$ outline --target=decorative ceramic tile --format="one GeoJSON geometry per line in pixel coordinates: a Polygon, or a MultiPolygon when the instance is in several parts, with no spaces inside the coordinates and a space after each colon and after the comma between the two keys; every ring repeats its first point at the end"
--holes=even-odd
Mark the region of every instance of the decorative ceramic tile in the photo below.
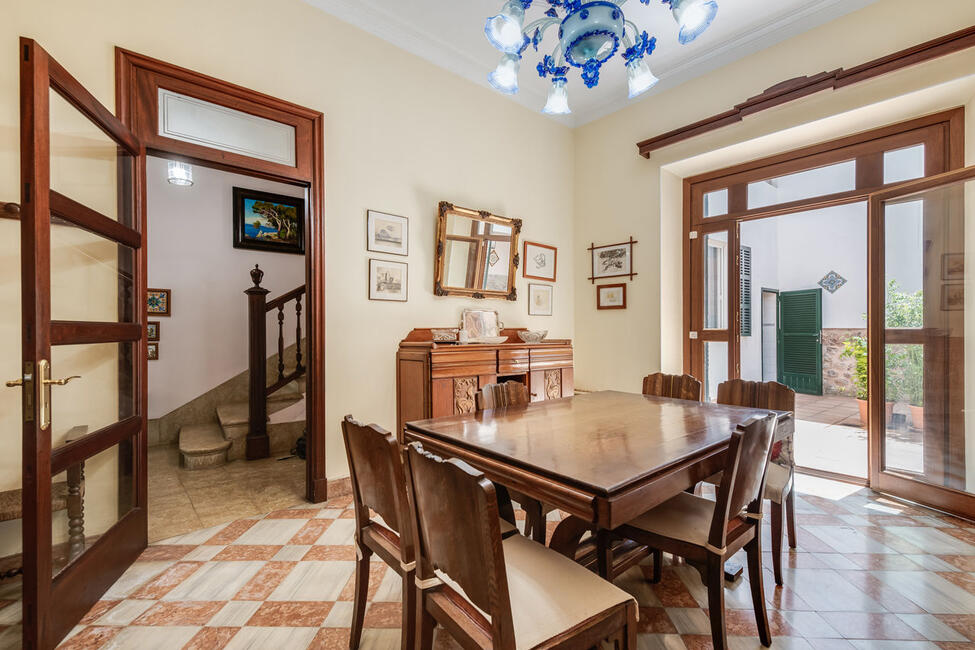
{"type": "Polygon", "coordinates": [[[819,286],[827,290],[831,294],[835,293],[840,288],[848,281],[835,271],[831,270],[818,282],[819,286]]]}

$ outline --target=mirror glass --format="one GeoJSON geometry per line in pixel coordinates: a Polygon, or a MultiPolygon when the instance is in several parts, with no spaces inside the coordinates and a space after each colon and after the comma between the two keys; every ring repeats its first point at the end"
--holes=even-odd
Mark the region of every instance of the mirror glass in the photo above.
{"type": "Polygon", "coordinates": [[[480,292],[487,296],[494,292],[499,297],[505,297],[511,292],[514,275],[514,256],[517,251],[517,229],[512,220],[464,209],[446,209],[442,214],[441,233],[442,255],[438,262],[443,291],[480,292]]]}

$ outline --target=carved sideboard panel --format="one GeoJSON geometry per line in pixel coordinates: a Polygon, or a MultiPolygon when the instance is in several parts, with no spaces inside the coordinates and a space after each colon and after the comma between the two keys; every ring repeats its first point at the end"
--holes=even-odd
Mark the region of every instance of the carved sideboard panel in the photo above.
{"type": "Polygon", "coordinates": [[[516,329],[505,329],[501,333],[509,338],[507,342],[497,345],[433,343],[431,329],[415,329],[400,343],[397,355],[397,433],[400,438],[406,421],[474,412],[476,408],[476,393],[486,384],[509,380],[523,381],[528,387],[533,401],[571,396],[573,392],[573,356],[571,340],[551,340],[536,344],[526,344],[518,338],[516,329]]]}

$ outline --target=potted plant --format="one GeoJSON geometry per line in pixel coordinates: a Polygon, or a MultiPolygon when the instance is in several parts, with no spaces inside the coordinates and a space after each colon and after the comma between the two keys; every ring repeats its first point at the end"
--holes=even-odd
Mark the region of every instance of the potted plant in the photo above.
{"type": "Polygon", "coordinates": [[[867,340],[861,336],[854,336],[844,342],[844,350],[841,356],[854,359],[854,369],[853,376],[855,391],[855,396],[857,400],[862,426],[867,423],[868,374],[867,355],[867,340]]]}
{"type": "Polygon", "coordinates": [[[905,363],[903,369],[903,379],[905,396],[909,404],[911,419],[911,426],[915,429],[923,429],[924,423],[924,405],[923,349],[921,345],[910,345],[905,352],[905,363]]]}

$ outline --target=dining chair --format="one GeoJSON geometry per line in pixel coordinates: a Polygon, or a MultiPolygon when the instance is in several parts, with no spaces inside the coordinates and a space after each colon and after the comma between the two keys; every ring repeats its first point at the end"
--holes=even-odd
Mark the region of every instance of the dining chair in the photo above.
{"type": "Polygon", "coordinates": [[[365,425],[347,415],[341,423],[350,471],[355,519],[355,532],[354,543],[356,554],[353,614],[349,647],[353,650],[359,646],[362,632],[370,574],[370,559],[373,553],[377,555],[403,578],[401,647],[410,648],[415,635],[415,572],[414,537],[409,527],[411,520],[407,503],[406,482],[400,447],[392,434],[373,424],[365,425]],[[382,519],[373,518],[372,511],[382,519]]]}
{"type": "MultiPolygon", "coordinates": [[[[527,387],[524,383],[512,380],[502,383],[485,384],[476,395],[476,402],[477,410],[493,409],[514,406],[526,405],[530,403],[530,399],[527,387]]],[[[506,488],[507,493],[510,498],[519,504],[526,514],[524,534],[541,543],[545,543],[547,534],[546,517],[553,509],[545,506],[538,501],[518,491],[506,488]]]]}
{"type": "Polygon", "coordinates": [[[647,395],[696,401],[701,401],[701,382],[690,375],[671,375],[657,372],[646,376],[643,380],[642,394],[647,395]]]}
{"type": "MultiPolygon", "coordinates": [[[[773,444],[771,460],[766,481],[765,496],[770,502],[773,572],[777,586],[782,584],[782,554],[783,518],[787,523],[788,540],[790,548],[797,548],[794,481],[795,467],[793,437],[789,436],[773,444]]],[[[795,391],[779,382],[759,382],[734,379],[720,383],[717,392],[717,403],[735,406],[795,412],[795,391]]],[[[708,481],[717,485],[717,477],[709,477],[708,481]]]]}
{"type": "Polygon", "coordinates": [[[417,646],[421,650],[432,649],[434,627],[439,623],[465,648],[494,648],[505,650],[536,648],[591,648],[609,639],[621,650],[636,650],[636,602],[632,596],[557,552],[517,534],[502,540],[495,486],[480,473],[458,459],[440,459],[415,442],[406,447],[406,461],[412,521],[417,552],[417,646]]]}
{"type": "MultiPolygon", "coordinates": [[[[751,419],[732,433],[722,478],[714,501],[686,492],[681,493],[614,531],[619,535],[684,558],[699,570],[708,592],[708,606],[714,650],[724,650],[727,646],[727,634],[725,626],[724,562],[742,548],[746,551],[751,594],[761,643],[767,647],[771,645],[771,634],[766,610],[761,559],[761,505],[776,418],[773,413],[765,417],[751,419]]],[[[653,581],[658,582],[661,575],[655,570],[653,581]]]]}

